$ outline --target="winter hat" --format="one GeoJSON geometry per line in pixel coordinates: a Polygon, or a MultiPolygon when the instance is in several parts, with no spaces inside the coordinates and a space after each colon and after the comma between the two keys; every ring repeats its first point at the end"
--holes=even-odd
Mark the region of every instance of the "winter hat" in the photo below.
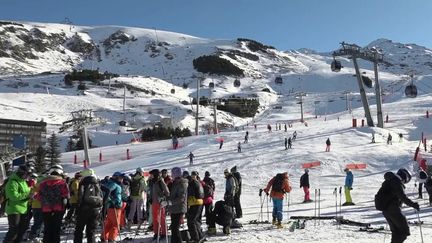
{"type": "Polygon", "coordinates": [[[84,177],[91,176],[95,175],[95,173],[93,169],[86,169],[82,171],[81,172],[81,176],[84,177]]]}
{"type": "Polygon", "coordinates": [[[154,169],[149,172],[152,176],[153,174],[153,177],[159,177],[160,176],[160,172],[159,169],[154,169]]]}
{"type": "Polygon", "coordinates": [[[229,174],[230,173],[228,169],[227,168],[224,170],[224,174],[229,174]]]}
{"type": "Polygon", "coordinates": [[[303,171],[306,173],[310,172],[309,171],[309,169],[307,168],[303,171]]]}
{"type": "Polygon", "coordinates": [[[231,173],[233,173],[237,172],[237,166],[235,166],[231,168],[231,173]]]}
{"type": "Polygon", "coordinates": [[[180,167],[174,167],[173,169],[172,167],[171,174],[173,178],[182,177],[182,171],[180,167]]]}
{"type": "Polygon", "coordinates": [[[187,171],[183,171],[182,176],[184,177],[188,177],[189,176],[189,172],[187,171]]]}
{"type": "Polygon", "coordinates": [[[139,166],[136,170],[136,173],[138,173],[142,174],[143,173],[143,169],[140,167],[139,166]]]}
{"type": "Polygon", "coordinates": [[[404,168],[402,168],[398,170],[396,174],[401,178],[402,183],[406,184],[411,180],[411,176],[410,172],[406,169],[404,168]]]}
{"type": "Polygon", "coordinates": [[[76,178],[81,178],[82,176],[80,172],[76,172],[74,176],[76,178]]]}
{"type": "Polygon", "coordinates": [[[199,176],[199,173],[196,171],[192,171],[191,176],[199,176]]]}
{"type": "Polygon", "coordinates": [[[168,173],[167,169],[162,169],[161,172],[162,174],[166,173],[164,174],[168,173]]]}
{"type": "Polygon", "coordinates": [[[348,172],[349,170],[349,168],[346,168],[345,167],[344,172],[348,172]]]}
{"type": "Polygon", "coordinates": [[[31,174],[31,171],[29,167],[25,165],[21,165],[17,170],[16,174],[21,177],[28,175],[30,172],[31,174]]]}
{"type": "Polygon", "coordinates": [[[113,177],[124,177],[124,174],[121,172],[117,172],[119,171],[115,172],[112,176],[113,177]]]}
{"type": "Polygon", "coordinates": [[[205,174],[206,177],[210,177],[211,176],[209,171],[206,171],[205,174]]]}

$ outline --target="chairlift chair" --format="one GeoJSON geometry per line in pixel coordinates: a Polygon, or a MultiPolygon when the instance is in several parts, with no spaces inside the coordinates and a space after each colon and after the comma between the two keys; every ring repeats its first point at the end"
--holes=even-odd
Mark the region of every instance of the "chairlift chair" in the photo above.
{"type": "Polygon", "coordinates": [[[336,61],[335,57],[331,64],[331,70],[334,72],[338,72],[340,71],[342,67],[341,62],[337,60],[336,61]]]}
{"type": "Polygon", "coordinates": [[[171,90],[171,94],[175,94],[175,89],[173,87],[171,90]]]}
{"type": "Polygon", "coordinates": [[[405,89],[405,93],[406,97],[411,98],[416,98],[417,96],[417,89],[416,85],[412,84],[408,85],[407,85],[405,89]]]}
{"type": "Polygon", "coordinates": [[[235,87],[240,87],[241,84],[239,79],[235,79],[234,84],[233,82],[234,86],[235,87]]]}
{"type": "Polygon", "coordinates": [[[275,83],[278,84],[282,84],[283,82],[283,81],[282,77],[279,76],[275,78],[275,83]]]}
{"type": "Polygon", "coordinates": [[[210,82],[209,84],[209,88],[213,89],[215,86],[214,82],[210,82]]]}

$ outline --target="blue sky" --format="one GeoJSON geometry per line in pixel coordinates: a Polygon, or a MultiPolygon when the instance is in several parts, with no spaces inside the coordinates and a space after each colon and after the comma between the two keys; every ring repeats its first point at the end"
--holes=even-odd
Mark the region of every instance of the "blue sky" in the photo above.
{"type": "Polygon", "coordinates": [[[161,29],[214,39],[233,39],[242,37],[254,39],[282,50],[296,49],[304,47],[322,51],[330,51],[338,48],[341,41],[351,42],[363,46],[378,38],[385,38],[404,43],[412,43],[432,47],[431,15],[432,11],[432,0],[417,0],[413,1],[401,0],[238,0],[79,0],[1,0],[0,11],[0,19],[7,20],[20,20],[40,22],[62,22],[67,16],[75,25],[119,25],[161,29]]]}

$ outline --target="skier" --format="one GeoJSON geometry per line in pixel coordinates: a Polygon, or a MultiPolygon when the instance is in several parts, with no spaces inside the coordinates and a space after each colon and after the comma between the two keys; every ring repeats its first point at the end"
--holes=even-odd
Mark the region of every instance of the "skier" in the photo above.
{"type": "MultiPolygon", "coordinates": [[[[213,201],[214,197],[215,185],[214,181],[210,176],[210,174],[207,170],[205,173],[205,176],[203,180],[204,184],[203,188],[204,192],[204,200],[205,216],[207,220],[208,218],[209,213],[213,210],[213,201]]],[[[207,225],[209,225],[209,224],[206,220],[207,225]]]]}
{"type": "Polygon", "coordinates": [[[390,227],[392,234],[391,243],[402,243],[410,234],[409,227],[406,218],[401,211],[401,206],[402,202],[418,211],[420,210],[419,204],[410,200],[406,195],[404,191],[405,185],[412,179],[410,174],[405,168],[400,168],[395,175],[393,172],[387,172],[383,175],[385,180],[375,197],[375,205],[376,209],[382,211],[383,215],[390,227]]]}
{"type": "Polygon", "coordinates": [[[257,126],[258,125],[254,124],[254,130],[257,130],[257,126]]]}
{"type": "Polygon", "coordinates": [[[100,216],[100,212],[102,208],[103,202],[103,198],[102,191],[98,182],[95,174],[92,169],[87,169],[81,172],[82,179],[79,185],[77,199],[77,211],[76,224],[74,236],[74,243],[82,243],[83,235],[83,231],[86,227],[86,233],[85,233],[88,243],[96,243],[95,235],[95,231],[98,225],[98,220],[100,216]]]}
{"type": "Polygon", "coordinates": [[[190,154],[185,158],[189,158],[190,162],[190,165],[193,165],[193,160],[195,157],[193,153],[192,152],[191,150],[190,154]]]}
{"type": "Polygon", "coordinates": [[[107,210],[106,217],[104,220],[103,231],[101,235],[102,241],[110,241],[114,242],[118,236],[120,232],[120,223],[122,203],[122,189],[121,185],[124,177],[124,174],[120,172],[115,172],[109,180],[103,185],[107,188],[108,195],[104,195],[104,198],[107,197],[107,210]]]}
{"type": "Polygon", "coordinates": [[[6,204],[6,211],[9,228],[6,234],[3,242],[11,243],[14,242],[21,242],[29,223],[27,209],[28,211],[28,199],[30,195],[30,189],[25,181],[31,172],[27,166],[21,165],[16,172],[15,172],[8,178],[5,186],[6,204]]]}
{"type": "Polygon", "coordinates": [[[271,132],[272,132],[272,129],[270,124],[268,124],[267,127],[268,131],[271,132]]]}
{"type": "Polygon", "coordinates": [[[324,151],[329,152],[330,152],[330,149],[331,143],[329,138],[327,138],[326,143],[326,150],[324,151]]]}
{"type": "Polygon", "coordinates": [[[309,190],[310,186],[309,181],[309,169],[306,168],[304,171],[305,172],[300,178],[300,188],[304,187],[303,188],[305,194],[303,203],[311,202],[309,190]]]}
{"type": "Polygon", "coordinates": [[[231,232],[231,222],[234,217],[233,211],[232,207],[222,200],[221,200],[217,202],[216,202],[214,210],[210,212],[208,218],[207,216],[208,226],[209,224],[208,230],[208,234],[213,235],[217,234],[216,233],[216,223],[222,226],[223,228],[223,233],[228,236],[231,232]]]}
{"type": "Polygon", "coordinates": [[[341,205],[344,206],[355,205],[352,201],[352,200],[350,192],[353,188],[352,187],[354,178],[352,172],[347,168],[344,169],[344,170],[346,173],[346,175],[344,189],[345,194],[346,202],[341,205]]]}
{"type": "Polygon", "coordinates": [[[418,193],[418,197],[419,199],[423,199],[423,192],[422,194],[423,185],[426,181],[427,177],[428,179],[428,174],[421,168],[419,168],[416,175],[417,176],[417,180],[419,183],[418,193]]]}
{"type": "Polygon", "coordinates": [[[278,130],[281,130],[281,124],[279,122],[278,126],[278,130]]]}
{"type": "Polygon", "coordinates": [[[288,148],[288,140],[289,139],[285,138],[285,143],[284,141],[285,146],[285,150],[289,149],[288,148]]]}
{"type": "Polygon", "coordinates": [[[237,150],[240,154],[241,150],[241,142],[238,142],[237,149],[237,150]]]}
{"type": "Polygon", "coordinates": [[[399,142],[402,142],[403,138],[403,134],[401,133],[397,134],[399,135],[399,142]]]}
{"type": "Polygon", "coordinates": [[[173,148],[174,150],[178,148],[178,140],[177,136],[173,136],[172,138],[172,142],[173,148]]]}
{"type": "Polygon", "coordinates": [[[201,229],[201,220],[200,220],[202,213],[203,205],[204,191],[198,177],[198,173],[196,171],[192,171],[189,181],[187,193],[188,197],[187,202],[188,200],[188,210],[186,215],[187,219],[187,224],[190,235],[192,241],[199,242],[204,239],[203,233],[201,229]]]}
{"type": "Polygon", "coordinates": [[[69,210],[65,218],[65,222],[67,223],[71,223],[76,211],[78,198],[78,193],[79,185],[81,178],[80,172],[76,172],[78,173],[75,173],[74,178],[70,181],[69,186],[70,193],[69,210]]]}
{"type": "Polygon", "coordinates": [[[375,132],[372,132],[372,139],[371,143],[375,143],[375,132]]]}
{"type": "Polygon", "coordinates": [[[390,133],[388,134],[387,143],[388,145],[392,145],[392,137],[390,133]]]}
{"type": "Polygon", "coordinates": [[[241,175],[237,170],[237,166],[233,166],[230,170],[237,184],[237,190],[235,194],[234,195],[234,200],[235,214],[235,218],[242,218],[242,209],[241,205],[240,200],[242,185],[242,180],[241,175]]]}
{"type": "Polygon", "coordinates": [[[244,143],[248,143],[249,132],[247,130],[246,132],[244,142],[244,143]]]}
{"type": "Polygon", "coordinates": [[[292,137],[293,140],[295,140],[297,136],[297,132],[295,131],[294,130],[292,137]]]}
{"type": "Polygon", "coordinates": [[[287,132],[287,124],[285,122],[284,127],[285,132],[287,132]]]}
{"type": "Polygon", "coordinates": [[[59,168],[53,168],[49,170],[49,174],[40,184],[38,198],[41,202],[41,208],[43,213],[44,227],[44,231],[43,242],[60,243],[60,239],[61,231],[62,220],[69,197],[69,190],[65,180],[62,179],[63,170],[59,168]]]}
{"type": "Polygon", "coordinates": [[[426,180],[424,185],[425,185],[426,190],[428,194],[429,202],[429,206],[432,206],[432,180],[431,176],[427,176],[429,177],[426,180]]]}
{"type": "Polygon", "coordinates": [[[182,171],[180,167],[175,167],[171,170],[171,174],[174,180],[171,186],[171,192],[169,198],[171,205],[167,208],[171,216],[171,232],[172,236],[171,239],[171,243],[182,243],[182,238],[180,232],[180,226],[182,219],[187,211],[187,198],[188,180],[182,177],[182,171]]]}
{"type": "Polygon", "coordinates": [[[268,196],[270,190],[270,196],[273,202],[272,223],[278,227],[276,228],[283,228],[282,224],[283,212],[283,201],[285,194],[291,192],[291,187],[288,180],[288,173],[286,172],[278,174],[269,181],[264,191],[268,196]]]}
{"type": "Polygon", "coordinates": [[[153,238],[155,241],[158,237],[161,239],[165,239],[166,235],[166,226],[165,228],[166,220],[166,215],[165,211],[166,199],[169,195],[169,191],[167,186],[164,181],[159,170],[155,169],[150,172],[153,176],[152,180],[153,182],[151,190],[152,200],[152,212],[153,220],[152,218],[153,226],[153,230],[154,234],[153,238]]]}
{"type": "Polygon", "coordinates": [[[288,149],[291,149],[292,147],[292,140],[290,136],[288,139],[288,149]]]}
{"type": "Polygon", "coordinates": [[[220,150],[222,147],[224,142],[223,138],[220,138],[219,145],[220,145],[219,148],[220,150]]]}
{"type": "Polygon", "coordinates": [[[137,221],[138,225],[142,224],[143,220],[143,216],[144,214],[143,209],[144,203],[143,194],[147,189],[147,184],[143,176],[144,170],[140,167],[138,167],[135,173],[132,178],[130,185],[130,205],[129,210],[127,227],[130,229],[131,226],[134,222],[135,214],[137,221]]]}

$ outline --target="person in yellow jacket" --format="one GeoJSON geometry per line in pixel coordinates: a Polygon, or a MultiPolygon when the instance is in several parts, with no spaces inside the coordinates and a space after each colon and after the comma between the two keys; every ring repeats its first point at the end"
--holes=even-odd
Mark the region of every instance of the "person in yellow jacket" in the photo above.
{"type": "Polygon", "coordinates": [[[69,210],[65,218],[66,223],[67,222],[71,222],[73,217],[74,217],[78,202],[78,193],[81,176],[80,172],[76,172],[78,173],[75,173],[74,177],[71,181],[69,185],[70,195],[70,201],[69,199],[70,206],[69,210]]]}
{"type": "Polygon", "coordinates": [[[203,187],[198,177],[198,172],[193,171],[189,179],[188,190],[188,208],[186,216],[188,229],[192,240],[198,242],[203,239],[203,233],[201,227],[201,221],[200,219],[202,214],[204,193],[203,187]]]}

